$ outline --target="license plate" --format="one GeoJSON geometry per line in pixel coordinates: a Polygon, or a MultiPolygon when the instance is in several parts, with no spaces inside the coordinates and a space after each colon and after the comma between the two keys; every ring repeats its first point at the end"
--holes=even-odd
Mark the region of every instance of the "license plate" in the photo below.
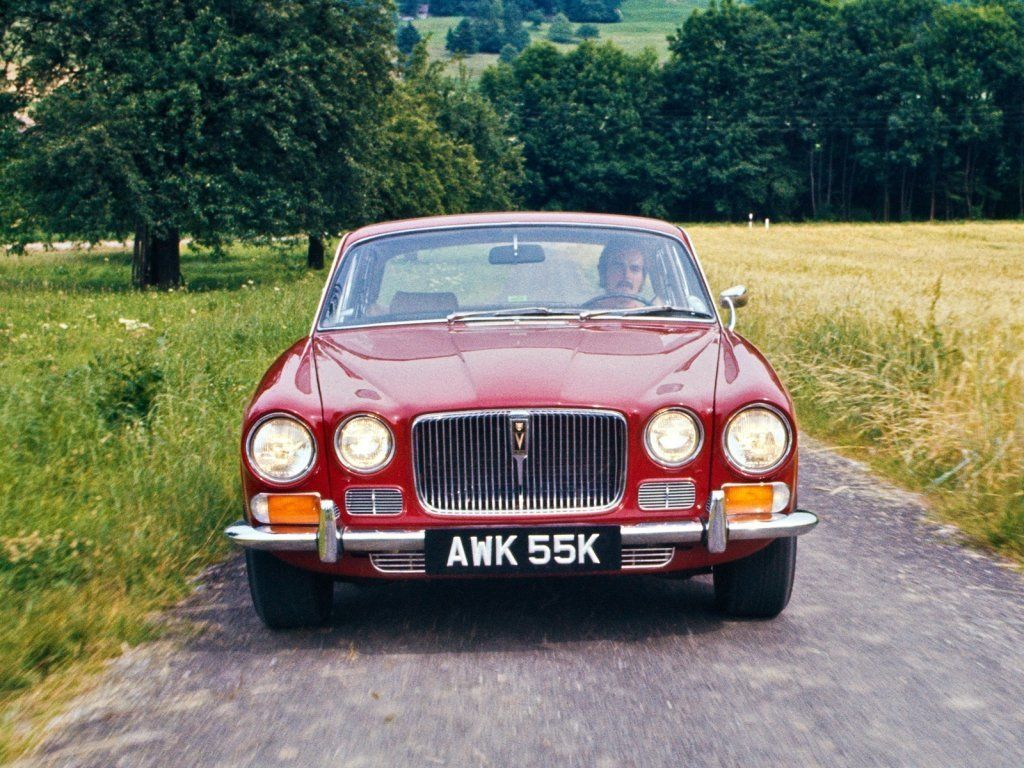
{"type": "Polygon", "coordinates": [[[546,526],[533,528],[511,527],[442,529],[425,531],[425,565],[427,574],[574,573],[619,570],[621,563],[621,532],[618,526],[546,526]]]}

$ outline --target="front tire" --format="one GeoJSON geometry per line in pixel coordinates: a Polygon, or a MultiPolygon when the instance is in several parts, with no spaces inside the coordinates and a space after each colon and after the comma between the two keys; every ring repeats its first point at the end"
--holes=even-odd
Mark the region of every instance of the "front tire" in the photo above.
{"type": "Polygon", "coordinates": [[[284,562],[268,552],[258,550],[246,549],[246,564],[251,597],[256,613],[267,627],[273,629],[287,629],[316,626],[326,623],[330,618],[333,600],[333,580],[328,576],[303,570],[284,562]]]}
{"type": "Polygon", "coordinates": [[[736,617],[755,618],[773,618],[783,611],[790,599],[795,571],[797,544],[796,536],[777,539],[763,549],[745,558],[713,567],[715,606],[719,611],[736,617]]]}

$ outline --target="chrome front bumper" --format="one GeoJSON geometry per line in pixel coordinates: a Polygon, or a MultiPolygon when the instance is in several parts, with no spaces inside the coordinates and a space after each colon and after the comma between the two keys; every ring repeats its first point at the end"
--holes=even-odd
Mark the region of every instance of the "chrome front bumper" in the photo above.
{"type": "MultiPolygon", "coordinates": [[[[276,551],[317,552],[322,562],[336,563],[343,553],[404,552],[422,552],[424,548],[425,529],[371,530],[336,527],[335,505],[325,502],[317,531],[274,533],[271,526],[252,526],[241,520],[226,528],[225,535],[236,544],[246,548],[276,551]]],[[[622,546],[670,545],[703,543],[711,553],[724,552],[728,541],[763,540],[798,536],[808,532],[818,524],[818,517],[812,513],[800,509],[788,514],[775,514],[764,520],[741,519],[729,521],[715,492],[707,519],[643,523],[620,526],[622,546]]]]}

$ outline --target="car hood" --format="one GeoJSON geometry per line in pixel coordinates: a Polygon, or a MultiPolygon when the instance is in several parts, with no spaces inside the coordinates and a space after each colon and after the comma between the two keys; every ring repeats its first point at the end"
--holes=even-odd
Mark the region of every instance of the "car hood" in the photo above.
{"type": "Polygon", "coordinates": [[[713,408],[721,329],[715,324],[612,321],[569,323],[531,320],[519,322],[385,326],[318,333],[314,338],[313,349],[326,420],[348,411],[373,411],[398,421],[423,413],[465,409],[516,407],[609,407],[633,413],[648,412],[667,404],[683,404],[708,415],[713,408]]]}

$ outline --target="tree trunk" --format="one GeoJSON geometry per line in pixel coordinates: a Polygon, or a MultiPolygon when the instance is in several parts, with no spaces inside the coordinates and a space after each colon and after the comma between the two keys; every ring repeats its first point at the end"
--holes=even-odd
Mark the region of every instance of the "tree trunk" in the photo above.
{"type": "Polygon", "coordinates": [[[809,154],[809,169],[810,191],[811,215],[812,218],[817,218],[817,213],[815,180],[814,159],[814,149],[812,148],[809,154]]]}
{"type": "Polygon", "coordinates": [[[150,225],[142,224],[136,228],[133,252],[132,273],[132,283],[134,287],[142,289],[153,286],[163,289],[178,288],[181,284],[179,238],[179,231],[173,228],[157,233],[150,225]]]}
{"type": "Polygon", "coordinates": [[[308,243],[307,262],[307,267],[311,269],[315,269],[319,270],[324,268],[324,243],[322,237],[317,235],[310,235],[308,243]]]}

